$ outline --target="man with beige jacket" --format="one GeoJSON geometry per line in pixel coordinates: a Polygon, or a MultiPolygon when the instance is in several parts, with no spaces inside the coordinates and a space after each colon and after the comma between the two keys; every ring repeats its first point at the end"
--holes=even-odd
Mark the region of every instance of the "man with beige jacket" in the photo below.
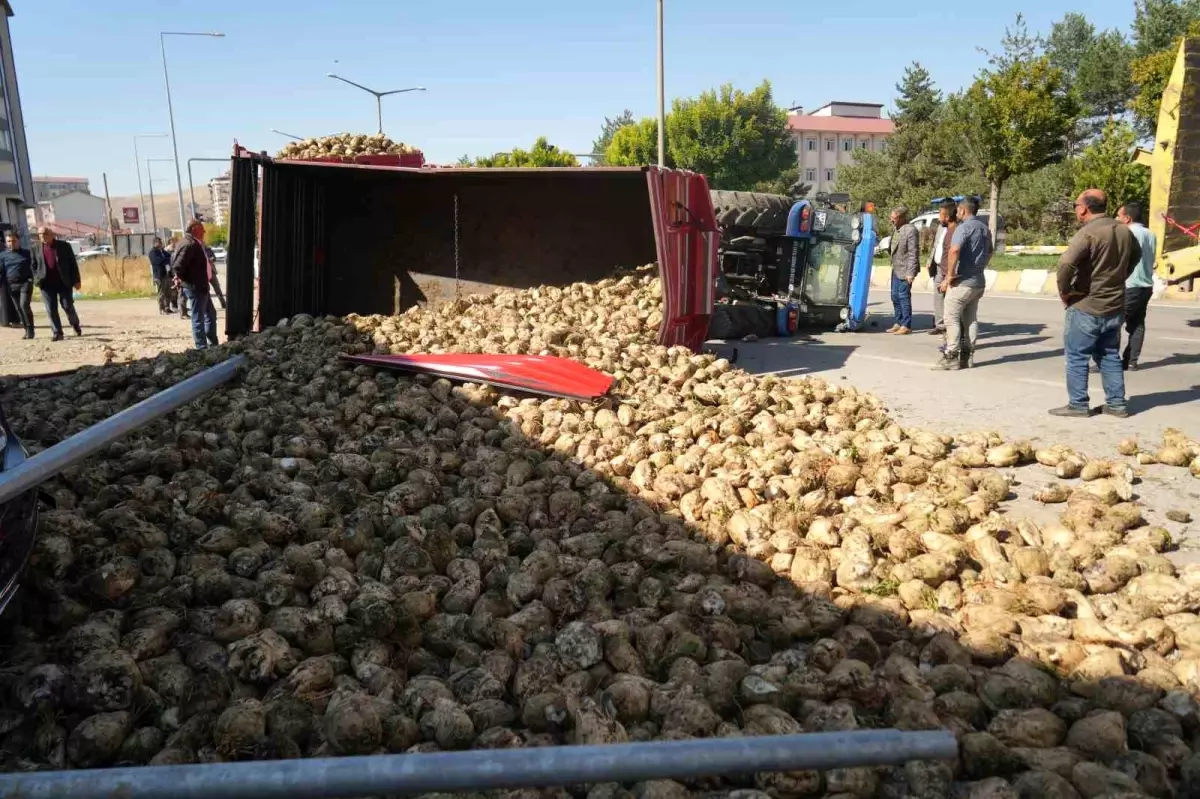
{"type": "Polygon", "coordinates": [[[892,267],[891,296],[894,308],[895,324],[886,332],[898,335],[907,335],[911,333],[912,323],[912,285],[919,272],[920,264],[920,251],[919,235],[916,227],[909,222],[909,210],[904,206],[900,206],[891,212],[890,219],[894,229],[890,244],[890,250],[892,267]]]}

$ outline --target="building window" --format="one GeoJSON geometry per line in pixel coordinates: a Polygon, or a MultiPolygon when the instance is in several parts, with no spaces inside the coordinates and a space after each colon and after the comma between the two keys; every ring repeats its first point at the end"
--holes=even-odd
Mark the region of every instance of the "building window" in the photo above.
{"type": "Polygon", "coordinates": [[[830,151],[830,152],[834,151],[834,139],[825,139],[825,147],[826,151],[830,151]]]}
{"type": "Polygon", "coordinates": [[[886,140],[879,143],[879,152],[887,152],[887,144],[886,140]]]}
{"type": "Polygon", "coordinates": [[[808,182],[815,182],[817,173],[816,169],[807,169],[805,175],[805,180],[808,182]]]}
{"type": "Polygon", "coordinates": [[[870,140],[862,140],[860,143],[860,148],[863,150],[870,151],[870,140]]]}
{"type": "Polygon", "coordinates": [[[844,139],[843,142],[843,151],[847,152],[851,152],[853,147],[853,141],[850,139],[844,139]]]}
{"type": "Polygon", "coordinates": [[[816,139],[809,138],[806,143],[806,149],[809,151],[815,151],[817,148],[817,144],[816,139]]]}
{"type": "Polygon", "coordinates": [[[834,182],[835,171],[832,169],[825,169],[825,178],[826,182],[834,182]]]}

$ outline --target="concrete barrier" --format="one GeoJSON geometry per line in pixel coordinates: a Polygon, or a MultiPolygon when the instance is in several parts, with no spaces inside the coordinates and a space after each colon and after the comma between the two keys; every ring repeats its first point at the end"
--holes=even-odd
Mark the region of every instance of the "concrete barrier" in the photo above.
{"type": "Polygon", "coordinates": [[[1017,287],[1018,293],[1033,294],[1041,294],[1046,283],[1049,274],[1048,270],[1032,269],[1020,270],[1020,276],[1017,287]]]}

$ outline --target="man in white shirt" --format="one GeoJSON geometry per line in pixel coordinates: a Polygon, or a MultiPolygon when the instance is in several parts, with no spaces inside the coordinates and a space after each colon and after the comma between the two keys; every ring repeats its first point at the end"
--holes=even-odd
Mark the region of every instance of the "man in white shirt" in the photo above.
{"type": "Polygon", "coordinates": [[[1154,266],[1156,251],[1156,236],[1141,223],[1143,209],[1139,202],[1130,202],[1123,205],[1117,213],[1117,221],[1127,226],[1141,247],[1141,258],[1130,274],[1125,285],[1125,329],[1129,339],[1122,355],[1122,365],[1125,370],[1136,371],[1145,336],[1145,325],[1148,307],[1153,291],[1154,266]]]}
{"type": "Polygon", "coordinates": [[[934,311],[935,323],[930,335],[941,336],[945,335],[944,307],[945,295],[939,288],[946,276],[946,257],[956,224],[957,208],[953,200],[944,200],[939,207],[939,227],[935,229],[929,270],[934,280],[934,311]]]}

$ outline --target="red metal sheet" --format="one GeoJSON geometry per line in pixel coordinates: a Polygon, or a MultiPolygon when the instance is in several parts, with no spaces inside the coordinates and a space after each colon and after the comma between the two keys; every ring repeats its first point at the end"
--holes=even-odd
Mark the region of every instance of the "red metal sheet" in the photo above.
{"type": "Polygon", "coordinates": [[[427,373],[461,381],[482,383],[537,394],[587,400],[603,396],[612,387],[612,377],[571,360],[554,356],[466,354],[352,355],[342,354],[342,358],[350,362],[397,370],[427,373]]]}

